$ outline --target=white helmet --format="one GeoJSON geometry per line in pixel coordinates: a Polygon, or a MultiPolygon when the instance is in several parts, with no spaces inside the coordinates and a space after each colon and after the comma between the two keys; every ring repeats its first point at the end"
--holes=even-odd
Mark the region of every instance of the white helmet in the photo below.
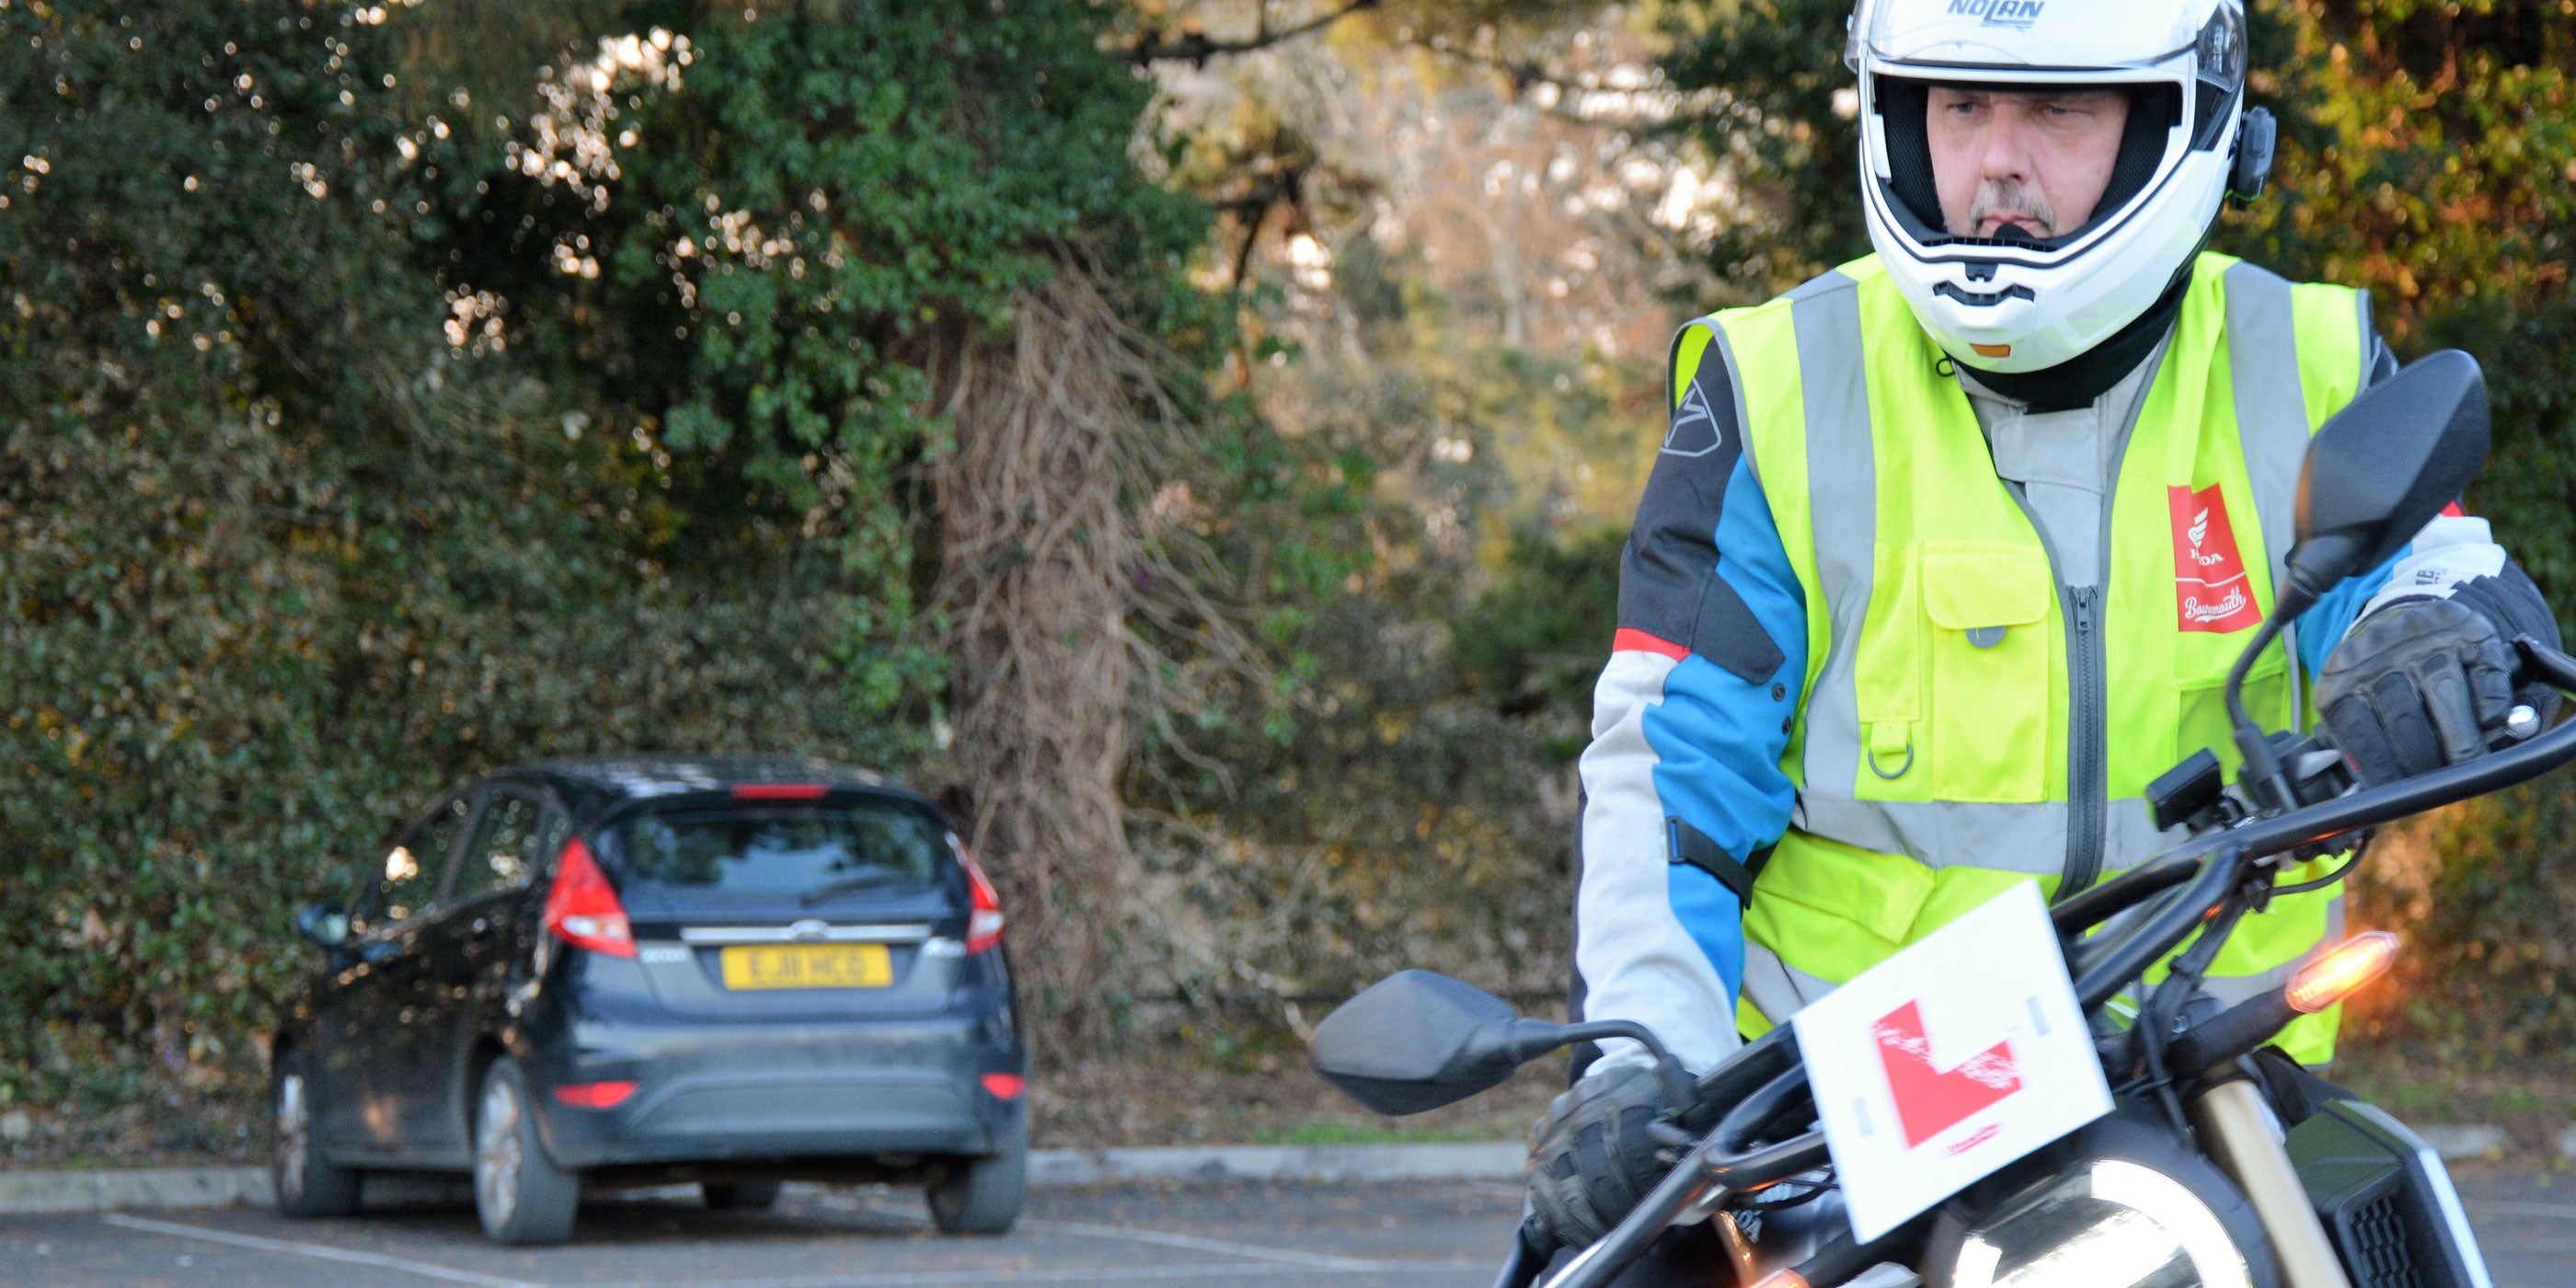
{"type": "Polygon", "coordinates": [[[2048,369],[2085,353],[2140,316],[2188,270],[2228,190],[2257,196],[2270,164],[2274,128],[2268,112],[2244,110],[2245,32],[2242,0],[1858,0],[1845,60],[1858,74],[1863,202],[1872,245],[1923,326],[1955,360],[2004,374],[2048,369]],[[1951,236],[1946,230],[1931,170],[1924,107],[1932,84],[1989,87],[2117,87],[2131,94],[2128,123],[2109,183],[2093,216],[2083,227],[2043,240],[1951,236]]]}

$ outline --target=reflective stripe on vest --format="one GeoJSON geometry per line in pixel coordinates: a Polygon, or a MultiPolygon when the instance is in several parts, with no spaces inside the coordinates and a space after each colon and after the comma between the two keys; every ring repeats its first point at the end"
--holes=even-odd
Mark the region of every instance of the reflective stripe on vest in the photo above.
{"type": "MultiPolygon", "coordinates": [[[[2041,536],[1993,467],[1975,411],[1873,257],[1846,265],[1762,306],[1720,313],[1675,351],[1681,380],[1705,360],[1732,368],[1751,463],[1806,597],[1810,643],[1804,703],[1782,764],[1800,791],[1791,827],[1764,869],[1745,919],[1749,947],[1743,1021],[1754,1032],[2017,881],[2036,879],[2053,894],[2068,863],[2070,820],[2100,819],[2102,872],[2131,867],[2181,838],[2156,833],[2141,795],[2146,781],[2205,744],[2234,764],[2218,685],[2266,607],[2287,546],[2297,478],[2308,435],[2357,391],[2364,376],[2366,298],[2344,288],[2298,285],[2218,255],[2202,256],[2106,500],[2105,584],[2099,589],[2103,708],[2087,726],[2074,723],[2064,583],[2041,536]],[[2070,741],[2079,726],[2105,730],[2101,775],[2109,798],[2069,808],[2070,741]]],[[[2239,996],[2289,969],[2341,920],[2338,891],[2286,897],[2243,923],[2213,969],[2212,991],[2239,996]]],[[[2296,720],[2298,683],[2287,641],[2256,666],[2248,706],[2276,727],[2296,720]]],[[[2332,1019],[2319,1017],[2288,1038],[2294,1055],[2321,1060],[2331,1049],[2332,1019]]]]}

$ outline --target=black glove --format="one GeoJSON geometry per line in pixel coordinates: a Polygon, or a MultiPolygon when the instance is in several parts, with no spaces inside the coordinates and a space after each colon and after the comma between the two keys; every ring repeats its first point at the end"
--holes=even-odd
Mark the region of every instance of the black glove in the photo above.
{"type": "Polygon", "coordinates": [[[1553,1100],[1547,1114],[1533,1128],[1528,1181],[1531,1213],[1564,1247],[1581,1248],[1597,1241],[1631,1211],[1670,1171],[1671,1163],[1657,1154],[1665,1148],[1647,1130],[1659,1119],[1677,1116],[1677,1107],[1667,1103],[1663,1084],[1651,1067],[1623,1066],[1587,1077],[1553,1100]]]}
{"type": "Polygon", "coordinates": [[[2449,597],[2402,600],[2365,615],[2339,643],[2319,678],[2315,695],[2330,734],[2365,784],[2386,783],[2474,758],[2543,727],[2556,709],[2556,692],[2528,681],[2510,638],[2526,632],[2554,645],[2558,637],[2554,620],[2527,577],[2510,565],[2503,576],[2484,577],[2454,588],[2449,597]],[[2531,707],[2538,720],[2509,729],[2508,716],[2517,704],[2531,707]]]}
{"type": "MultiPolygon", "coordinates": [[[[2554,649],[2562,647],[2561,634],[2554,614],[2533,581],[2518,564],[2507,562],[2499,575],[2476,578],[2453,587],[2449,598],[2474,608],[2494,624],[2509,647],[2515,637],[2527,634],[2554,649]]],[[[2561,695],[2554,687],[2529,677],[2515,652],[2516,702],[2533,707],[2545,728],[2558,710],[2561,695]]]]}

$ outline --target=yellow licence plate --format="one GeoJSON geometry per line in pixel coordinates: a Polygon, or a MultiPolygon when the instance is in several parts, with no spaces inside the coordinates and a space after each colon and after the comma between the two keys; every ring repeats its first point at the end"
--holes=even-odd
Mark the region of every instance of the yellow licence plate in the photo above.
{"type": "Polygon", "coordinates": [[[882,944],[830,945],[730,946],[719,951],[723,986],[730,990],[819,988],[872,988],[889,986],[893,980],[889,950],[882,944]]]}

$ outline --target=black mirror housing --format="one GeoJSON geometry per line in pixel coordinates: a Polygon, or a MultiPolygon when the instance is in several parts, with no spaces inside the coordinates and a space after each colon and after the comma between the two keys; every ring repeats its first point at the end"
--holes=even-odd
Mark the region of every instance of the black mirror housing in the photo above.
{"type": "Polygon", "coordinates": [[[2489,447],[2489,408],[2481,369],[2474,358],[2458,350],[2442,350],[2362,392],[2317,431],[2310,444],[2298,483],[2294,546],[2287,557],[2288,575],[2276,598],[2275,614],[2294,617],[2345,578],[2382,564],[2462,493],[2483,467],[2489,447]]]}
{"type": "Polygon", "coordinates": [[[1509,1003],[1469,984],[1418,968],[1397,973],[1352,998],[1317,1025],[1312,1043],[1317,1070],[1331,1083],[1365,1107],[1390,1116],[1417,1113],[1461,1100],[1503,1082],[1529,1057],[1554,1045],[1550,1040],[1565,1026],[1521,1019],[1509,1003]]]}
{"type": "Polygon", "coordinates": [[[294,925],[298,932],[317,945],[327,949],[335,949],[346,945],[349,935],[349,917],[345,906],[335,900],[326,900],[306,906],[295,914],[294,925]]]}

